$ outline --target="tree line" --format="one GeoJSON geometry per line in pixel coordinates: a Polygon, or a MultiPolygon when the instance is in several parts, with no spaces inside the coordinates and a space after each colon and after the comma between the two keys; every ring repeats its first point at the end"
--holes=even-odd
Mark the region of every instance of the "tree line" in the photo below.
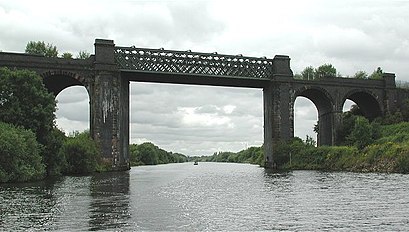
{"type": "MultiPolygon", "coordinates": [[[[325,78],[333,78],[342,77],[342,76],[332,64],[324,64],[316,68],[312,67],[314,66],[309,66],[303,69],[300,74],[295,74],[294,77],[295,79],[312,80],[317,80],[325,78]]],[[[383,71],[379,66],[378,68],[374,70],[371,74],[369,74],[364,71],[359,71],[355,73],[352,77],[347,76],[347,78],[364,79],[382,79],[383,71]]]]}
{"type": "MultiPolygon", "coordinates": [[[[25,53],[30,54],[39,55],[47,57],[55,57],[53,58],[59,57],[67,59],[73,59],[74,57],[72,53],[66,52],[65,52],[60,55],[56,46],[52,44],[48,43],[47,44],[43,41],[32,41],[28,42],[25,49],[25,53]]],[[[76,59],[86,59],[90,57],[90,53],[86,51],[78,51],[80,52],[76,55],[76,59]]]]}
{"type": "Polygon", "coordinates": [[[130,144],[130,162],[131,166],[146,165],[168,164],[169,163],[179,163],[186,162],[189,160],[185,155],[178,153],[169,152],[162,149],[150,142],[146,142],[139,145],[137,144],[130,144]]]}

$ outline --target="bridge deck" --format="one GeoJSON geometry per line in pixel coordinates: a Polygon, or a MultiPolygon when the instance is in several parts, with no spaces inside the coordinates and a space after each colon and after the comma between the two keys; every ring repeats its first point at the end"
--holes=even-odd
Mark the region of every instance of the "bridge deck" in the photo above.
{"type": "Polygon", "coordinates": [[[273,60],[265,58],[256,58],[252,57],[225,55],[214,53],[200,53],[188,51],[179,51],[159,49],[153,49],[129,47],[115,47],[115,60],[122,72],[130,71],[147,73],[172,74],[181,74],[207,76],[228,77],[230,78],[268,80],[272,78],[273,72],[273,60]]]}

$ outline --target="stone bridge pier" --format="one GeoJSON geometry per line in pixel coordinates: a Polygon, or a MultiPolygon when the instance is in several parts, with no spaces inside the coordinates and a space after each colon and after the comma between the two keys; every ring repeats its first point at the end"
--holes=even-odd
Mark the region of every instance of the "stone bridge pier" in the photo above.
{"type": "Polygon", "coordinates": [[[90,87],[90,131],[93,138],[100,144],[100,148],[102,153],[103,161],[114,170],[126,170],[130,168],[129,164],[129,80],[121,76],[114,57],[114,45],[113,41],[107,40],[96,40],[95,45],[95,60],[94,67],[95,73],[94,80],[90,87]]]}

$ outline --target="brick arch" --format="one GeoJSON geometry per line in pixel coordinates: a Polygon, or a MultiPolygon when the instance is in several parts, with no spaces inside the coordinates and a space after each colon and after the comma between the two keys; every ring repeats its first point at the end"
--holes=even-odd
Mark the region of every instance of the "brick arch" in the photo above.
{"type": "Polygon", "coordinates": [[[320,115],[321,114],[325,114],[334,110],[333,107],[335,102],[332,97],[327,90],[323,89],[324,88],[313,86],[315,87],[309,86],[304,86],[300,88],[295,90],[294,94],[293,105],[297,97],[301,96],[306,98],[312,101],[316,107],[320,115]]]}
{"type": "Polygon", "coordinates": [[[318,125],[319,131],[317,137],[317,145],[332,145],[334,142],[334,133],[335,123],[333,115],[334,111],[334,101],[332,97],[327,90],[319,87],[313,86],[304,86],[294,91],[294,98],[292,102],[292,111],[294,111],[294,107],[295,101],[298,96],[301,96],[306,98],[313,102],[318,112],[318,125]]]}
{"type": "Polygon", "coordinates": [[[351,100],[356,103],[366,118],[372,120],[383,115],[382,105],[382,101],[378,95],[373,92],[369,90],[359,89],[354,89],[345,94],[341,102],[342,102],[341,106],[342,108],[344,104],[347,99],[351,100]]]}
{"type": "Polygon", "coordinates": [[[77,73],[58,70],[54,70],[56,71],[48,71],[41,74],[42,78],[43,76],[43,81],[47,89],[56,96],[62,91],[67,88],[73,86],[83,86],[87,89],[88,95],[89,93],[89,89],[85,78],[77,74],[77,73]]]}

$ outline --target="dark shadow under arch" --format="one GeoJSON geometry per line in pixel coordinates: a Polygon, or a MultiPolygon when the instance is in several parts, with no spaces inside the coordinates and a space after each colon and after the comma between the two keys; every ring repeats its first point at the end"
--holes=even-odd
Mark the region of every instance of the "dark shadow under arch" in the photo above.
{"type": "Polygon", "coordinates": [[[344,105],[346,100],[348,99],[356,103],[360,109],[363,114],[363,116],[369,119],[370,120],[372,120],[383,115],[381,107],[381,105],[378,101],[376,96],[372,93],[371,92],[355,90],[348,93],[344,99],[343,98],[342,106],[344,105]]]}
{"type": "Polygon", "coordinates": [[[79,76],[76,75],[71,73],[49,73],[42,75],[44,84],[48,91],[52,93],[56,96],[63,90],[69,87],[74,86],[83,86],[88,90],[87,86],[85,86],[85,84],[81,82],[79,76]]]}

